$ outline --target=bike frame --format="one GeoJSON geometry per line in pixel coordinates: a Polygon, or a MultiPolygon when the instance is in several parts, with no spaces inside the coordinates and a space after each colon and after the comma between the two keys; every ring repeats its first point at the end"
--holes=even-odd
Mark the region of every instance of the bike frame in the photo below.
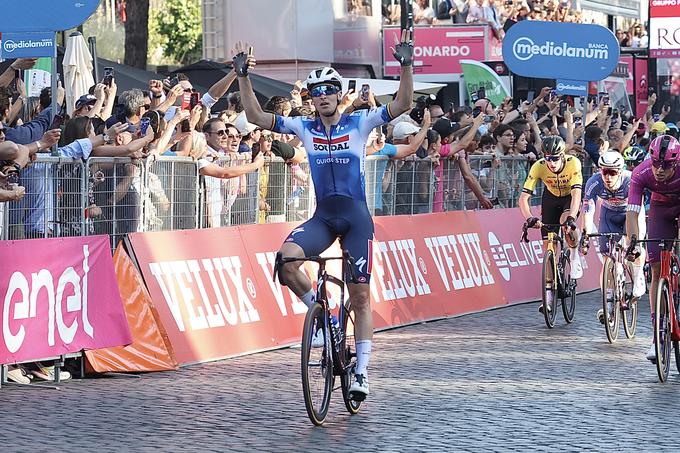
{"type": "Polygon", "coordinates": [[[671,295],[672,302],[670,306],[669,316],[671,316],[671,339],[674,341],[680,341],[680,326],[676,317],[676,312],[675,305],[678,301],[678,286],[679,278],[678,273],[671,272],[674,264],[676,269],[680,269],[680,263],[675,248],[676,244],[680,243],[679,239],[645,239],[643,240],[637,240],[636,243],[644,243],[655,242],[659,243],[661,249],[660,258],[660,270],[657,282],[664,278],[668,281],[671,289],[671,295]]]}
{"type": "Polygon", "coordinates": [[[316,303],[321,304],[324,312],[324,327],[330,335],[333,366],[333,375],[340,376],[347,372],[352,365],[345,362],[344,354],[340,354],[339,347],[344,339],[341,333],[345,331],[345,317],[348,321],[351,306],[350,299],[345,300],[345,281],[328,273],[326,269],[327,262],[332,261],[342,260],[342,275],[350,278],[353,283],[357,279],[354,274],[353,259],[345,249],[342,257],[327,257],[313,256],[298,258],[283,258],[279,252],[276,258],[273,275],[275,280],[281,265],[294,262],[313,262],[318,263],[316,295],[316,303]],[[327,284],[329,283],[336,285],[340,288],[340,298],[338,318],[340,338],[336,338],[336,333],[330,326],[331,308],[328,301],[327,284]]]}

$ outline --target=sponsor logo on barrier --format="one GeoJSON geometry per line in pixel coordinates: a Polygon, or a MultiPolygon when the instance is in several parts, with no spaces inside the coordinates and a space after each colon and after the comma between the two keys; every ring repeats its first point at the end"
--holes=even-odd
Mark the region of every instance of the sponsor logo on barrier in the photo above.
{"type": "Polygon", "coordinates": [[[388,301],[430,294],[431,290],[418,263],[415,244],[413,239],[401,239],[386,242],[374,241],[374,253],[373,272],[381,290],[382,299],[388,301]]]}
{"type": "Polygon", "coordinates": [[[247,283],[241,276],[242,263],[239,256],[209,258],[149,263],[149,269],[157,281],[179,331],[193,331],[242,323],[252,323],[260,320],[260,315],[253,305],[244,287],[247,283]],[[205,284],[206,278],[210,286],[205,284]],[[208,289],[212,290],[209,296],[208,289]]]}
{"type": "Polygon", "coordinates": [[[88,299],[89,249],[88,245],[83,245],[82,276],[72,267],[68,267],[59,275],[55,285],[54,274],[45,268],[31,274],[30,286],[27,276],[17,271],[11,275],[4,297],[2,316],[2,333],[5,346],[10,353],[16,353],[22,346],[28,331],[20,321],[39,317],[38,303],[46,296],[48,309],[47,330],[47,344],[54,347],[57,334],[60,343],[71,344],[80,329],[91,338],[96,334],[88,316],[88,299]],[[77,317],[67,324],[65,320],[65,313],[72,317],[74,312],[79,312],[80,324],[77,317]]]}
{"type": "Polygon", "coordinates": [[[440,277],[447,291],[454,290],[491,285],[495,283],[493,276],[490,271],[482,249],[478,233],[463,233],[459,234],[424,238],[425,243],[437,268],[440,277]]]}
{"type": "Polygon", "coordinates": [[[502,244],[498,238],[493,232],[488,232],[488,239],[491,249],[492,256],[497,267],[502,277],[506,281],[510,281],[511,277],[511,269],[517,267],[532,266],[543,261],[543,249],[541,240],[534,240],[527,243],[520,241],[518,246],[513,243],[508,243],[502,244]]]}

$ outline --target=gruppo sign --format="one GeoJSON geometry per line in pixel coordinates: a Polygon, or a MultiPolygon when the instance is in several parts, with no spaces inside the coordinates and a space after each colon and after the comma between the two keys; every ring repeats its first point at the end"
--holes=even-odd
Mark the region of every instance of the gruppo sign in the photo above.
{"type": "Polygon", "coordinates": [[[651,0],[649,12],[650,18],[649,48],[651,57],[659,58],[680,56],[680,0],[651,0]]]}
{"type": "Polygon", "coordinates": [[[503,41],[503,56],[506,63],[513,73],[527,77],[554,79],[557,78],[578,81],[599,81],[609,76],[618,64],[620,50],[618,42],[611,31],[599,25],[533,21],[522,21],[510,28],[503,41]]]}

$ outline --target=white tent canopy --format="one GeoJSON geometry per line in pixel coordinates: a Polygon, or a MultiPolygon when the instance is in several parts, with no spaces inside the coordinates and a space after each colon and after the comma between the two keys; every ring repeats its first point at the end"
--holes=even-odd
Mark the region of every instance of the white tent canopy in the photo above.
{"type": "Polygon", "coordinates": [[[65,90],[66,96],[67,113],[71,116],[74,109],[75,101],[81,96],[88,93],[89,88],[95,83],[92,74],[93,67],[92,62],[92,57],[81,33],[72,33],[67,40],[63,61],[65,90]]]}
{"type": "MultiPolygon", "coordinates": [[[[399,84],[399,80],[376,79],[354,78],[343,78],[343,92],[346,92],[351,81],[353,81],[356,85],[355,92],[359,93],[363,84],[368,84],[376,97],[382,102],[386,100],[391,100],[392,95],[398,91],[399,84]]],[[[446,85],[442,84],[418,82],[414,82],[414,92],[422,93],[424,94],[435,93],[440,89],[446,85]]]]}

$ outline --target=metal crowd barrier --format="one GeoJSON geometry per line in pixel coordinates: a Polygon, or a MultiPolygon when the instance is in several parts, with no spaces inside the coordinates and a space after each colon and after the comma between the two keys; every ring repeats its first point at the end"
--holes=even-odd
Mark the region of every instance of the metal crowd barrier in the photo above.
{"type": "MultiPolygon", "coordinates": [[[[21,172],[21,184],[27,189],[23,200],[2,204],[0,239],[15,239],[102,234],[110,234],[113,247],[122,235],[130,232],[189,229],[249,224],[307,220],[315,210],[315,198],[308,163],[290,164],[277,157],[266,159],[264,167],[257,172],[227,179],[199,175],[199,163],[187,157],[165,157],[143,161],[126,158],[92,158],[86,161],[40,156],[37,162],[21,172]]],[[[369,156],[365,162],[365,186],[368,209],[374,215],[394,215],[479,209],[479,201],[466,183],[458,160],[442,158],[439,162],[411,157],[401,160],[390,159],[385,156],[369,156]]],[[[525,156],[500,157],[500,165],[494,164],[490,155],[472,155],[467,159],[471,175],[477,179],[486,197],[497,202],[497,207],[515,207],[531,163],[525,156]]],[[[237,167],[248,163],[249,155],[219,158],[212,164],[224,167],[237,167]]],[[[592,174],[592,165],[586,160],[583,165],[584,181],[592,174]]],[[[542,189],[540,183],[530,204],[540,204],[542,189]]]]}

